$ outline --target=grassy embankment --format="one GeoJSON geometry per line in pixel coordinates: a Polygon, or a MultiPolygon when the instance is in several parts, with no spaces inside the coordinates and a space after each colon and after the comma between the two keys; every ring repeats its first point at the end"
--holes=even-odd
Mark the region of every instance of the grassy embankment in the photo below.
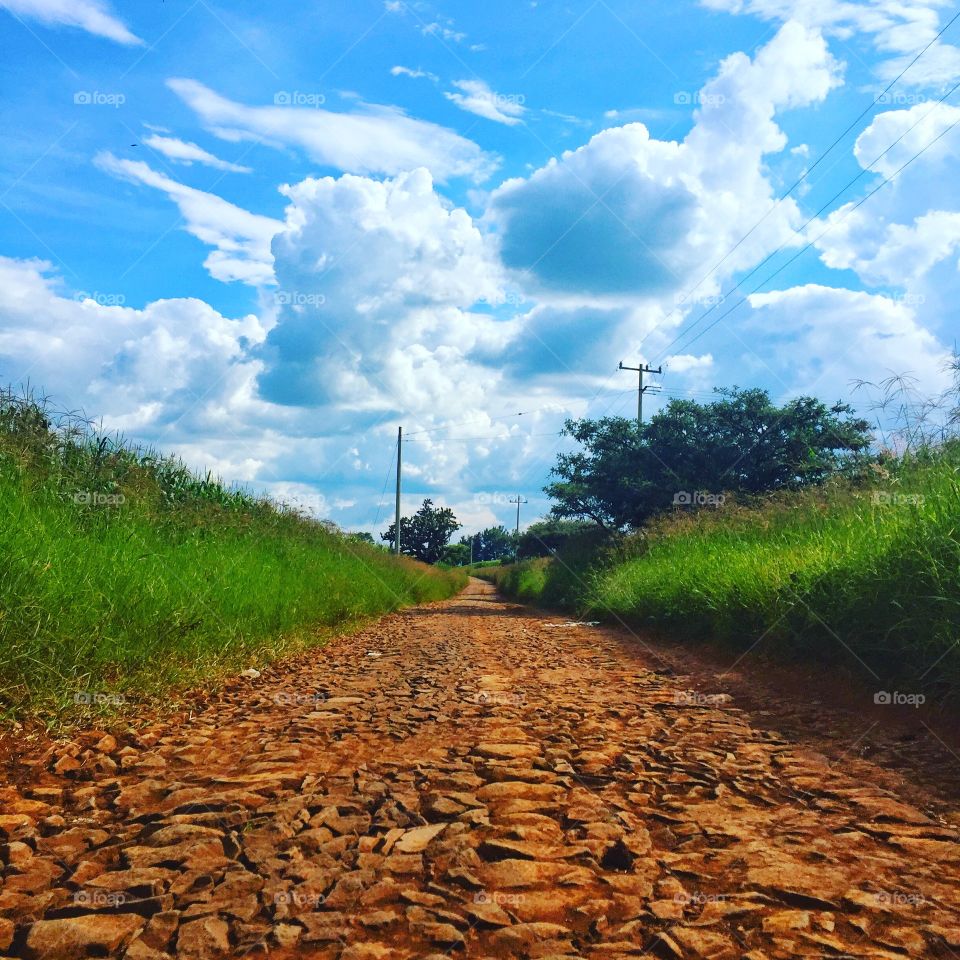
{"type": "Polygon", "coordinates": [[[878,687],[898,682],[943,700],[960,694],[960,445],[955,444],[896,465],[870,489],[834,486],[776,498],[752,507],[729,505],[707,512],[666,517],[617,546],[567,553],[555,560],[533,560],[499,570],[480,571],[514,597],[579,613],[664,630],[672,639],[712,639],[742,650],[762,639],[756,650],[781,657],[849,665],[851,672],[878,687]]]}
{"type": "Polygon", "coordinates": [[[175,687],[201,682],[314,645],[335,629],[402,606],[447,597],[466,584],[465,575],[431,568],[348,539],[295,512],[189,473],[179,462],[97,437],[74,420],[55,426],[42,405],[0,393],[0,716],[17,717],[32,713],[69,717],[118,704],[139,701],[175,687]]]}

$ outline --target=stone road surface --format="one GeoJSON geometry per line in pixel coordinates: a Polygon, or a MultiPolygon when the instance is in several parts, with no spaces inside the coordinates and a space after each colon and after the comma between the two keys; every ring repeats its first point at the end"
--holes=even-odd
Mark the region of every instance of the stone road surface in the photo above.
{"type": "Polygon", "coordinates": [[[477,581],[461,598],[393,615],[309,655],[230,685],[205,709],[175,725],[165,720],[118,738],[93,733],[45,754],[21,788],[0,787],[0,956],[58,960],[104,956],[148,960],[257,956],[367,960],[389,957],[669,958],[960,957],[960,849],[957,833],[861,778],[856,782],[826,759],[751,724],[728,698],[686,691],[679,679],[656,672],[641,650],[614,631],[578,626],[500,602],[477,581]]]}

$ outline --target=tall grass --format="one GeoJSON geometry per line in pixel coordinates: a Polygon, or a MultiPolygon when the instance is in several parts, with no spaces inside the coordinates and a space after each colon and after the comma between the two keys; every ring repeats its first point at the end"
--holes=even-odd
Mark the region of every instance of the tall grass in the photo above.
{"type": "Polygon", "coordinates": [[[942,700],[960,696],[960,445],[956,441],[878,467],[874,482],[863,487],[837,484],[748,506],[727,505],[714,511],[664,518],[614,548],[542,562],[533,561],[496,573],[501,587],[514,596],[667,631],[677,640],[710,639],[740,650],[752,648],[784,658],[844,665],[850,673],[881,688],[896,683],[942,700]]]}
{"type": "Polygon", "coordinates": [[[461,574],[436,570],[355,541],[300,513],[190,473],[180,462],[97,435],[77,417],[54,418],[40,400],[0,393],[0,710],[15,716],[34,709],[53,714],[78,700],[133,700],[296,650],[319,640],[318,628],[331,628],[406,605],[449,596],[466,582],[461,574]]]}
{"type": "Polygon", "coordinates": [[[715,516],[683,529],[655,532],[640,555],[594,575],[582,598],[586,606],[635,622],[665,626],[685,637],[709,636],[743,647],[758,641],[783,656],[847,663],[853,671],[882,682],[903,681],[943,695],[960,689],[960,557],[960,456],[955,448],[933,461],[902,463],[882,488],[869,491],[830,491],[724,517],[715,516]]]}

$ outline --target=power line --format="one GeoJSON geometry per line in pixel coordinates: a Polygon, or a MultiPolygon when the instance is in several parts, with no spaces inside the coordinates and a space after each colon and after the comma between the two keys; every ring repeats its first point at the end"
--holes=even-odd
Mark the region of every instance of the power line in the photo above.
{"type": "MultiPolygon", "coordinates": [[[[843,131],[818,157],[814,163],[781,195],[767,211],[727,252],[723,257],[712,266],[682,298],[682,302],[686,302],[693,293],[721,266],[726,262],[729,258],[756,230],[810,175],[820,164],[865,116],[873,110],[902,78],[960,17],[959,10],[945,25],[914,57],[911,61],[887,86],[843,131]]],[[[677,305],[662,319],[661,324],[678,312],[681,306],[677,305]]],[[[641,342],[641,348],[655,330],[651,330],[641,342]]]]}
{"type": "MultiPolygon", "coordinates": [[[[933,112],[955,91],[960,87],[960,81],[949,90],[920,118],[904,131],[878,156],[868,164],[799,227],[793,230],[793,235],[798,236],[851,187],[877,164],[913,130],[930,117],[933,112]]],[[[727,297],[738,289],[787,246],[789,240],[784,242],[754,267],[720,298],[676,335],[660,352],[657,356],[665,356],[675,344],[688,334],[724,302],[727,297]]]]}
{"type": "MultiPolygon", "coordinates": [[[[719,316],[684,345],[685,349],[705,334],[724,318],[732,313],[753,294],[794,262],[804,253],[811,248],[837,224],[833,222],[819,234],[816,238],[805,245],[801,250],[782,265],[773,273],[767,277],[729,309],[719,316]]],[[[887,177],[876,187],[850,208],[838,222],[842,223],[856,210],[886,185],[896,178],[901,172],[935,144],[960,123],[958,119],[945,128],[938,136],[915,154],[891,175],[887,177]]]]}
{"type": "Polygon", "coordinates": [[[396,446],[395,442],[394,449],[394,455],[388,464],[384,482],[374,524],[374,526],[377,526],[379,522],[379,517],[384,504],[385,493],[390,476],[391,470],[395,462],[396,446]]]}

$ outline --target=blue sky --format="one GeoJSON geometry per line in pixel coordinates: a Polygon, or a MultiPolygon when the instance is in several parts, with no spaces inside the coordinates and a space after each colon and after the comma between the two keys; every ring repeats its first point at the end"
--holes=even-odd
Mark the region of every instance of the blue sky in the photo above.
{"type": "Polygon", "coordinates": [[[714,386],[762,384],[778,398],[809,392],[830,401],[850,397],[852,381],[910,372],[931,393],[945,382],[943,363],[956,337],[960,219],[958,97],[937,102],[960,78],[960,20],[950,26],[876,104],[872,103],[957,12],[947,2],[711,0],[640,4],[618,0],[473,4],[366,0],[318,5],[174,0],[144,6],[91,0],[0,0],[0,380],[38,385],[62,405],[102,416],[104,425],[357,529],[383,529],[389,509],[381,505],[398,423],[408,430],[406,507],[427,496],[453,507],[469,529],[512,519],[508,496],[526,495],[526,522],[549,508],[541,493],[565,417],[634,412],[631,375],[615,371],[620,360],[664,365],[664,394],[646,403],[651,412],[671,395],[702,397],[714,386]],[[825,158],[817,159],[863,110],[865,114],[825,158]],[[853,206],[886,177],[893,180],[861,206],[853,206]],[[792,196],[776,200],[812,167],[792,196]],[[738,300],[781,267],[747,302],[738,300]]]}

